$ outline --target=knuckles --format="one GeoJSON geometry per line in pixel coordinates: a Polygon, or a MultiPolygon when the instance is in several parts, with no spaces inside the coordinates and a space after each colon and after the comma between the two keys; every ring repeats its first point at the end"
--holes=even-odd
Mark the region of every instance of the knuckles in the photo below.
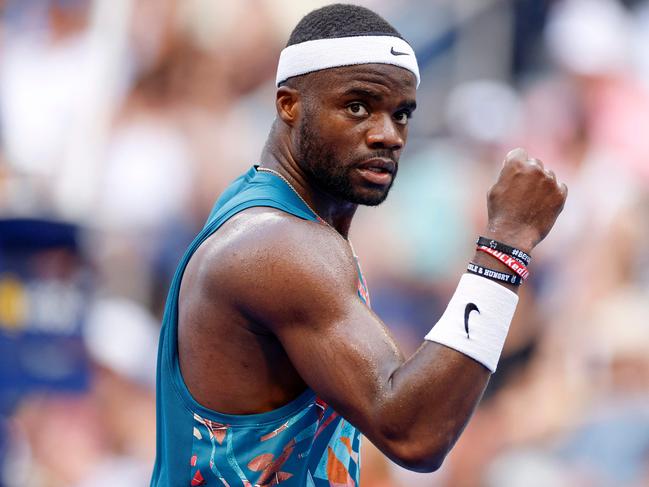
{"type": "Polygon", "coordinates": [[[522,161],[515,161],[511,163],[509,167],[505,167],[502,172],[511,172],[514,178],[528,177],[537,180],[546,180],[556,182],[556,176],[553,170],[544,168],[543,163],[537,159],[530,159],[524,162],[522,161]]]}
{"type": "Polygon", "coordinates": [[[512,150],[506,155],[505,160],[505,165],[510,165],[523,164],[528,158],[528,154],[523,148],[517,148],[512,150]]]}
{"type": "Polygon", "coordinates": [[[497,182],[487,191],[488,208],[490,222],[499,221],[501,225],[507,226],[519,231],[524,227],[529,227],[529,231],[536,232],[538,236],[536,243],[542,240],[549,231],[563,208],[567,197],[567,188],[564,183],[559,183],[554,171],[545,167],[541,160],[529,158],[523,149],[515,149],[507,155],[497,182]]]}
{"type": "Polygon", "coordinates": [[[558,182],[555,172],[551,169],[545,168],[543,163],[540,159],[528,158],[526,152],[521,149],[515,149],[507,155],[498,181],[489,190],[487,194],[488,201],[495,202],[503,198],[515,197],[516,194],[521,193],[519,197],[534,205],[534,201],[541,203],[544,199],[550,207],[554,206],[553,202],[558,202],[562,208],[567,192],[565,185],[558,182]]]}

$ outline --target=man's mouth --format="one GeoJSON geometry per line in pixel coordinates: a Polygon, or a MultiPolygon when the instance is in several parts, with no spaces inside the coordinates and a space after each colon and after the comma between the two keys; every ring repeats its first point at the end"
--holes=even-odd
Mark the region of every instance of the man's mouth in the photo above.
{"type": "Polygon", "coordinates": [[[390,184],[396,171],[396,164],[392,159],[376,158],[368,160],[357,166],[359,172],[363,178],[372,183],[378,185],[385,185],[390,184]]]}
{"type": "Polygon", "coordinates": [[[373,166],[368,168],[367,169],[367,170],[378,173],[389,173],[389,171],[387,169],[379,167],[375,167],[373,166]]]}
{"type": "Polygon", "coordinates": [[[358,165],[359,169],[366,169],[371,170],[375,172],[388,172],[392,175],[396,170],[396,163],[394,160],[387,158],[373,158],[365,161],[358,165]]]}

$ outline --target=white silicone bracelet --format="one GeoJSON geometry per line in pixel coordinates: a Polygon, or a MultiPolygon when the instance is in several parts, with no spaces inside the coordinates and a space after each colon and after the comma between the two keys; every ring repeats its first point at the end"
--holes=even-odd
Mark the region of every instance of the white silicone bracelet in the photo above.
{"type": "Polygon", "coordinates": [[[464,274],[442,317],[425,337],[426,340],[433,341],[454,349],[481,363],[493,373],[496,369],[518,300],[518,296],[500,284],[475,275],[464,274]]]}

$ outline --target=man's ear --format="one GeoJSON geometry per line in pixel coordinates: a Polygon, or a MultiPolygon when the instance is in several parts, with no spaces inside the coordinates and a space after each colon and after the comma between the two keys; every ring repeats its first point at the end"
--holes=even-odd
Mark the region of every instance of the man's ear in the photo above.
{"type": "Polygon", "coordinates": [[[293,126],[298,119],[301,106],[301,98],[299,93],[296,89],[286,86],[282,86],[278,88],[276,96],[276,108],[279,118],[289,126],[293,126]]]}

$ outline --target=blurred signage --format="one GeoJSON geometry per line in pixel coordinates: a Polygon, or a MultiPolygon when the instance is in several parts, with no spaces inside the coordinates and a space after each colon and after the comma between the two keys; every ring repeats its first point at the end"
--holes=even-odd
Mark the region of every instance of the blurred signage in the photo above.
{"type": "Polygon", "coordinates": [[[0,413],[26,393],[39,390],[76,391],[85,389],[88,383],[89,367],[82,337],[84,318],[89,298],[88,272],[79,250],[78,239],[79,230],[75,225],[42,220],[14,220],[0,220],[0,413]]]}

